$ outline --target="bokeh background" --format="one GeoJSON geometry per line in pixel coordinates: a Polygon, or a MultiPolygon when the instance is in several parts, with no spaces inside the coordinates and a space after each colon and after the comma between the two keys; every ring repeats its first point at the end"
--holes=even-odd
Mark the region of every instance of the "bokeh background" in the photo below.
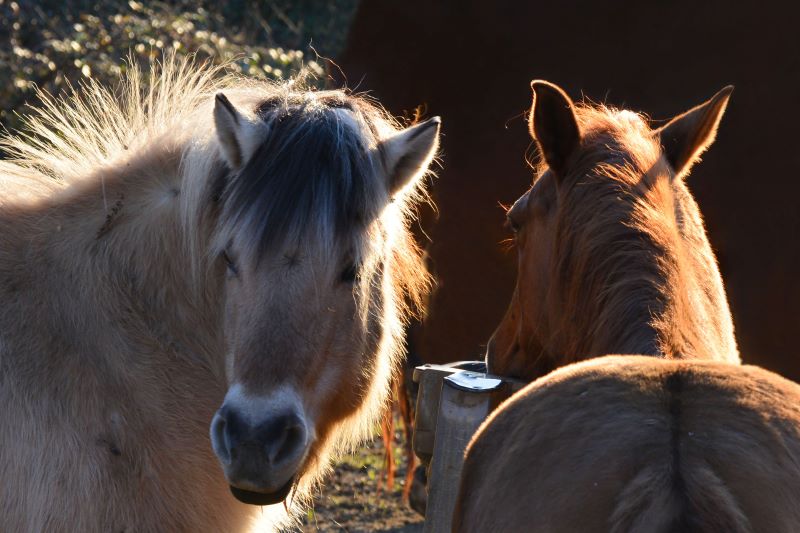
{"type": "MultiPolygon", "coordinates": [[[[704,214],[728,292],[743,359],[800,381],[797,332],[800,328],[800,152],[798,140],[800,77],[800,7],[792,2],[661,0],[525,0],[234,0],[228,1],[0,0],[0,124],[7,129],[23,128],[24,103],[36,103],[35,85],[56,93],[91,77],[111,85],[128,66],[127,53],[146,65],[170,49],[214,62],[230,61],[233,68],[253,76],[283,80],[303,69],[311,84],[367,91],[397,116],[440,115],[443,119],[442,165],[431,189],[438,210],[424,208],[417,232],[438,281],[425,322],[414,325],[408,340],[413,361],[440,362],[478,357],[504,310],[515,280],[515,254],[504,250],[503,209],[525,191],[532,177],[525,157],[533,154],[524,116],[531,103],[529,80],[541,77],[563,86],[571,96],[647,112],[654,120],[666,119],[704,101],[727,83],[736,87],[715,144],[687,180],[704,214]]],[[[304,528],[337,531],[413,531],[420,519],[396,504],[398,488],[378,495],[375,486],[381,471],[380,444],[338,467],[336,476],[305,520],[304,528]]]]}
{"type": "Polygon", "coordinates": [[[354,0],[317,1],[313,0],[232,0],[221,2],[206,0],[139,1],[129,0],[0,0],[0,123],[7,128],[20,128],[21,122],[14,112],[20,112],[25,103],[36,103],[34,90],[37,86],[53,93],[92,77],[112,86],[130,65],[129,56],[145,67],[171,48],[179,55],[193,54],[201,61],[230,62],[232,69],[252,76],[279,80],[295,75],[304,66],[320,83],[324,83],[324,71],[314,50],[321,55],[337,56],[343,47],[358,1],[354,0]]]}

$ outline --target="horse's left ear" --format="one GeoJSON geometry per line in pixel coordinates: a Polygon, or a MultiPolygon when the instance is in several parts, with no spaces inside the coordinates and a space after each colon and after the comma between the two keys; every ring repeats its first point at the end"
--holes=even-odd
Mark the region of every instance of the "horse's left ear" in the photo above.
{"type": "Polygon", "coordinates": [[[244,152],[245,130],[248,122],[245,116],[235,108],[228,98],[222,93],[217,93],[215,97],[214,118],[217,136],[225,159],[229,166],[234,170],[243,165],[245,156],[244,152]]]}
{"type": "Polygon", "coordinates": [[[423,174],[428,168],[438,149],[441,120],[438,116],[410,127],[381,142],[379,150],[382,154],[389,181],[389,188],[390,194],[394,194],[423,174]]]}
{"type": "Polygon", "coordinates": [[[718,92],[709,100],[676,117],[656,131],[659,136],[665,157],[675,171],[676,177],[685,176],[704,151],[712,144],[715,139],[717,129],[734,87],[729,85],[718,92]]]}
{"type": "Polygon", "coordinates": [[[573,102],[561,88],[554,84],[543,80],[533,80],[531,84],[533,95],[533,103],[529,120],[529,130],[531,135],[536,141],[547,164],[551,168],[558,178],[563,178],[566,172],[567,161],[580,145],[581,135],[575,114],[573,102]]]}

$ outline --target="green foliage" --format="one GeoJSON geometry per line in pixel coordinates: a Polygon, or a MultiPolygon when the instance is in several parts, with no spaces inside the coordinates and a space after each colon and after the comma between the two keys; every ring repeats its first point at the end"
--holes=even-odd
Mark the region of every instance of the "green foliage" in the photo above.
{"type": "Polygon", "coordinates": [[[129,55],[144,67],[161,57],[167,49],[173,49],[180,55],[195,54],[199,60],[209,60],[215,63],[229,62],[234,70],[256,77],[278,79],[293,76],[303,67],[323,85],[325,61],[317,58],[315,51],[325,57],[335,56],[342,46],[358,0],[231,0],[224,2],[177,0],[156,2],[113,0],[0,0],[0,125],[8,129],[18,129],[22,124],[14,112],[23,112],[23,103],[36,104],[35,87],[40,87],[55,95],[69,83],[76,84],[86,78],[94,78],[112,87],[127,67],[125,58],[129,55]]]}

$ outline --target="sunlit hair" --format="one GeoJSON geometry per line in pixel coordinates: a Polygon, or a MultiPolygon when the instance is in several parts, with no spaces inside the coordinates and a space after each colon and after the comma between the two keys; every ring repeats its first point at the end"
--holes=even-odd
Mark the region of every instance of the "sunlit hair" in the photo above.
{"type": "MultiPolygon", "coordinates": [[[[142,171],[141,192],[146,198],[155,184],[165,185],[151,194],[154,205],[171,206],[171,202],[158,203],[165,191],[174,191],[177,227],[169,230],[179,236],[190,266],[191,285],[199,295],[219,262],[216,258],[234,230],[246,234],[247,254],[252,261],[294,241],[311,242],[318,256],[324,256],[331,247],[350,247],[362,270],[354,292],[361,314],[367,313],[370,294],[380,293],[383,303],[383,335],[378,362],[360,409],[336,428],[337,436],[328,448],[317,454],[323,458],[332,448],[347,450],[371,432],[387,398],[389,378],[396,369],[403,346],[403,328],[411,315],[419,311],[431,281],[409,228],[417,201],[427,198],[422,178],[391,197],[380,163],[379,142],[399,131],[399,125],[374,100],[344,91],[313,91],[294,81],[282,83],[250,80],[226,72],[224,67],[198,66],[191,60],[169,56],[148,75],[132,64],[115,92],[93,80],[59,98],[40,93],[41,106],[33,109],[26,123],[27,132],[4,136],[1,142],[10,159],[0,163],[4,196],[0,202],[21,201],[37,202],[73,185],[102,182],[105,174],[135,163],[142,171]],[[243,169],[230,169],[226,163],[214,128],[214,95],[221,92],[242,103],[265,125],[265,138],[243,169]]],[[[112,209],[112,198],[105,199],[107,213],[112,209]]],[[[141,258],[142,268],[151,268],[146,257],[141,258]]],[[[132,252],[127,261],[140,260],[132,252]]],[[[131,214],[146,219],[147,212],[131,214]]],[[[209,300],[201,294],[197,302],[209,300]]]]}
{"type": "Polygon", "coordinates": [[[407,232],[408,220],[414,213],[413,203],[427,196],[422,179],[416,187],[402,191],[384,213],[370,212],[380,191],[375,184],[376,172],[363,152],[379,140],[398,130],[399,124],[372,99],[342,91],[312,91],[297,80],[280,83],[252,80],[227,72],[224,66],[198,65],[190,58],[178,58],[171,54],[146,74],[133,62],[115,91],[91,79],[59,98],[39,91],[40,106],[31,108],[24,120],[25,131],[2,137],[0,143],[9,156],[1,165],[4,182],[14,181],[14,187],[7,187],[9,195],[22,191],[33,198],[85,179],[102,178],[102,169],[120,165],[138,149],[158,140],[165,149],[178,149],[181,155],[181,201],[188,230],[206,217],[204,201],[224,194],[230,202],[224,211],[226,220],[239,223],[256,211],[263,222],[253,229],[253,244],[262,253],[275,240],[292,238],[314,221],[320,242],[334,243],[336,235],[346,234],[353,224],[364,224],[371,216],[392,215],[385,221],[396,234],[391,235],[400,272],[398,281],[413,305],[408,311],[417,309],[430,281],[423,268],[419,251],[407,232]],[[208,148],[215,143],[212,116],[213,96],[221,91],[260,103],[258,112],[271,127],[270,135],[249,165],[241,173],[244,179],[223,181],[226,170],[217,150],[208,148]],[[296,162],[285,157],[285,146],[299,141],[309,157],[296,162]],[[337,111],[345,108],[361,127],[357,132],[337,111]],[[319,168],[319,160],[327,155],[333,168],[319,168]],[[310,179],[291,179],[299,173],[310,179]],[[313,212],[318,220],[307,219],[313,212]]]}
{"type": "MultiPolygon", "coordinates": [[[[675,179],[672,169],[665,163],[658,138],[643,115],[602,105],[577,104],[575,115],[581,130],[581,146],[562,182],[562,193],[556,221],[554,279],[564,292],[565,302],[564,323],[553,324],[555,336],[567,343],[562,352],[575,357],[611,346],[622,353],[654,353],[669,354],[692,353],[702,349],[701,330],[682,326],[679,319],[695,305],[686,298],[695,291],[690,272],[717,272],[709,246],[698,237],[703,231],[701,219],[695,203],[682,181],[675,179]],[[568,335],[567,331],[581,331],[582,335],[568,335]],[[692,248],[684,244],[686,238],[694,243],[692,248]],[[636,323],[647,327],[632,327],[636,323]]],[[[547,169],[542,161],[538,166],[539,176],[547,169]]]]}

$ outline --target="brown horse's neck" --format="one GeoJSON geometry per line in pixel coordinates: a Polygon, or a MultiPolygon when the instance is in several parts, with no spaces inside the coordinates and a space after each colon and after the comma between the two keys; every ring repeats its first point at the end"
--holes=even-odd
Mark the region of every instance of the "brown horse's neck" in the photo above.
{"type": "Polygon", "coordinates": [[[696,205],[682,182],[673,182],[666,176],[660,176],[642,198],[625,205],[624,222],[603,224],[604,216],[619,216],[619,212],[605,215],[600,208],[592,227],[602,228],[602,235],[568,234],[573,228],[562,231],[556,256],[562,258],[552,279],[558,280],[562,301],[553,303],[560,308],[550,314],[562,319],[552,327],[553,338],[563,354],[573,354],[576,359],[607,354],[643,354],[673,358],[694,357],[738,361],[730,314],[721,279],[696,205]],[[584,257],[578,257],[574,249],[590,250],[584,257]]]}
{"type": "Polygon", "coordinates": [[[46,305],[50,311],[34,313],[37,319],[50,321],[41,330],[55,332],[66,342],[86,347],[86,352],[98,350],[92,357],[103,357],[120,347],[120,364],[127,364],[126,355],[138,359],[170,353],[177,358],[186,357],[216,373],[223,371],[219,334],[221,275],[212,275],[207,265],[194,265],[186,246],[180,213],[181,182],[180,169],[180,149],[160,146],[112,169],[99,171],[100,175],[72,185],[36,203],[12,206],[0,212],[0,224],[6,240],[2,250],[17,250],[14,257],[0,258],[0,276],[11,282],[2,286],[15,288],[17,300],[31,306],[46,305]],[[121,332],[125,339],[111,339],[112,332],[121,332]]]}

